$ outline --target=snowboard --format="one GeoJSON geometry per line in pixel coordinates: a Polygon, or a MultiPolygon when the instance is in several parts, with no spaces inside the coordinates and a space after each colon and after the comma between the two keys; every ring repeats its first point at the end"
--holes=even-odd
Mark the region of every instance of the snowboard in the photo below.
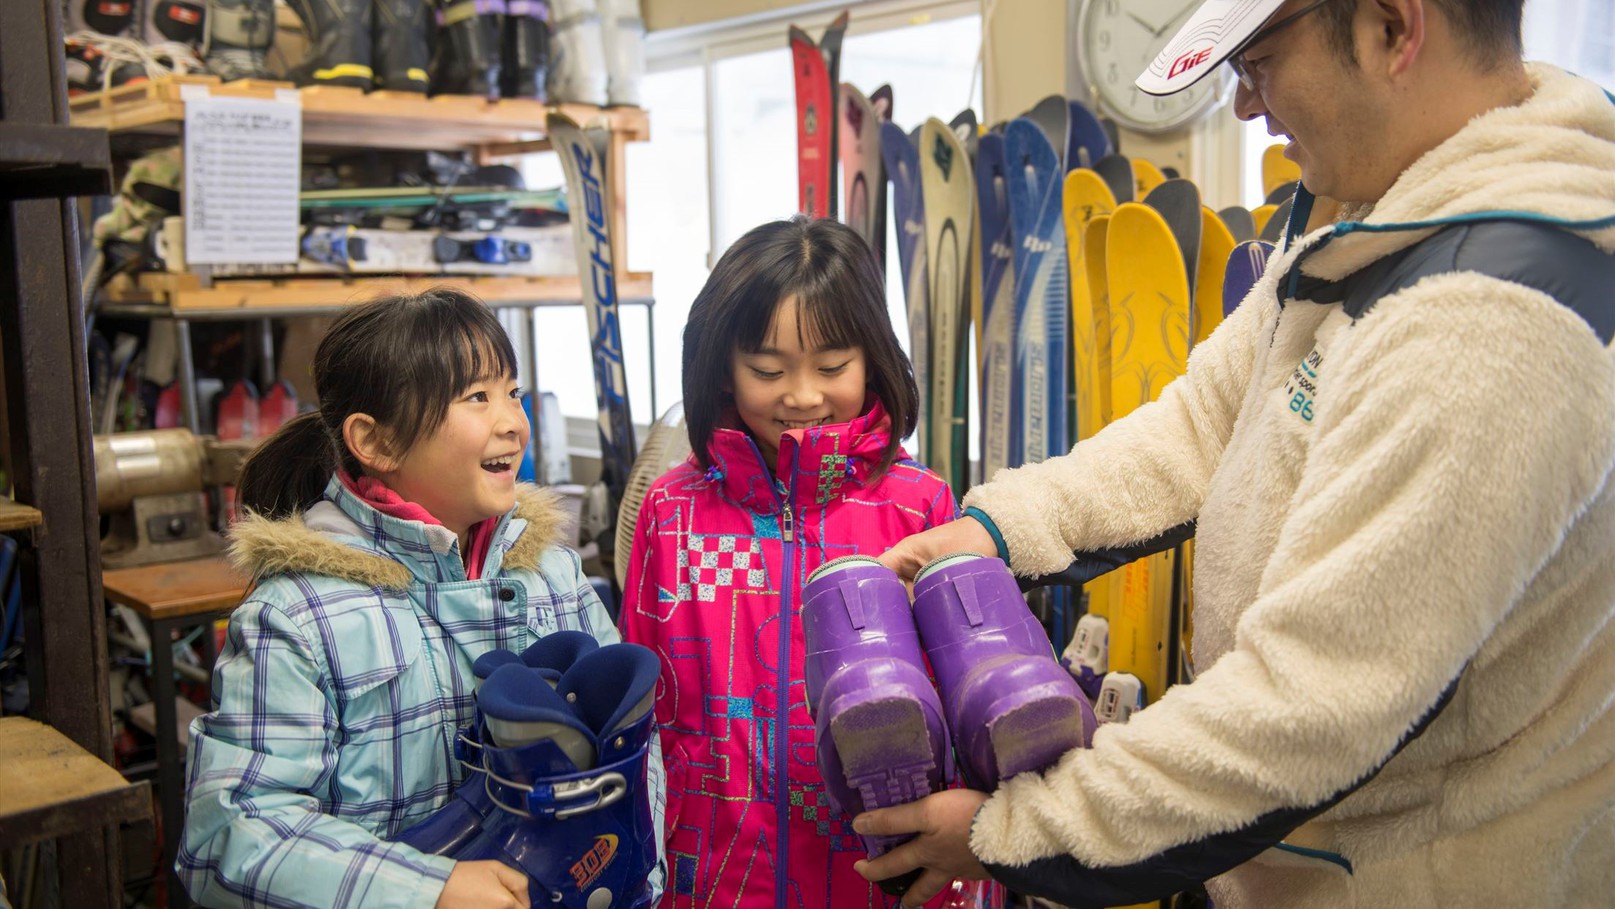
{"type": "MultiPolygon", "coordinates": [[[[881,164],[881,179],[870,188],[875,198],[872,234],[875,241],[871,244],[884,271],[887,254],[888,199],[884,171],[884,160],[881,164]]],[[[878,121],[873,127],[873,138],[878,158],[881,142],[880,125],[892,121],[894,106],[893,90],[889,84],[882,84],[868,97],[878,121]]]]}
{"type": "Polygon", "coordinates": [[[527,190],[503,186],[361,188],[305,191],[299,194],[300,220],[310,226],[333,226],[352,225],[368,228],[402,229],[406,228],[491,231],[518,224],[532,226],[561,222],[566,214],[566,199],[559,189],[527,190]]]}
{"type": "Polygon", "coordinates": [[[910,341],[910,354],[919,391],[917,437],[920,463],[930,464],[928,441],[929,424],[927,418],[929,395],[929,314],[924,212],[918,151],[906,133],[892,122],[881,124],[881,149],[887,177],[892,187],[892,201],[897,230],[898,257],[902,272],[910,341]]]}
{"type": "Polygon", "coordinates": [[[1259,239],[1276,245],[1282,243],[1292,210],[1293,196],[1277,203],[1264,224],[1259,234],[1259,239]]]}
{"type": "Polygon", "coordinates": [[[408,274],[491,274],[539,276],[576,274],[571,231],[559,225],[535,228],[507,227],[495,232],[372,228],[349,225],[327,226],[304,226],[298,263],[290,270],[296,273],[408,274]]]}
{"type": "Polygon", "coordinates": [[[1201,208],[1200,250],[1193,294],[1194,316],[1195,320],[1193,343],[1197,344],[1205,340],[1221,323],[1223,316],[1223,291],[1229,258],[1236,245],[1235,237],[1220,217],[1208,208],[1201,208]]]}
{"type": "Polygon", "coordinates": [[[1251,210],[1252,220],[1257,233],[1253,239],[1261,240],[1267,224],[1277,209],[1276,205],[1264,204],[1251,210]]]}
{"type": "Polygon", "coordinates": [[[1112,152],[1094,164],[1093,168],[1101,177],[1110,189],[1117,203],[1132,202],[1136,197],[1136,182],[1132,164],[1125,156],[1112,152]]]}
{"type": "Polygon", "coordinates": [[[1069,305],[1068,278],[1062,207],[1063,179],[1054,150],[1041,128],[1028,118],[1018,118],[1006,126],[1005,145],[1014,258],[1017,340],[1016,409],[1012,424],[1024,430],[1023,463],[1035,463],[1069,451],[1065,379],[1069,305]]]}
{"type": "Polygon", "coordinates": [[[532,261],[533,255],[532,245],[526,242],[497,235],[489,235],[475,239],[454,237],[447,234],[439,234],[433,237],[433,255],[439,263],[450,264],[462,262],[492,265],[502,265],[532,261]]]}
{"type": "Polygon", "coordinates": [[[838,155],[842,178],[843,221],[869,244],[878,264],[883,270],[884,224],[878,224],[877,207],[884,199],[885,180],[882,168],[880,141],[880,117],[864,94],[851,84],[841,84],[840,92],[841,121],[838,125],[838,155]]]}
{"type": "Polygon", "coordinates": [[[1264,149],[1261,162],[1261,172],[1264,196],[1268,194],[1278,187],[1286,183],[1299,181],[1302,177],[1300,166],[1284,156],[1285,144],[1273,144],[1264,149]]]}
{"type": "Polygon", "coordinates": [[[1012,465],[1012,449],[1018,450],[1011,414],[1015,340],[1013,242],[1009,218],[1008,183],[1004,157],[1004,138],[998,133],[988,133],[979,140],[974,172],[976,187],[983,299],[982,332],[983,363],[980,374],[982,478],[989,482],[997,471],[1012,465]]]}
{"type": "Polygon", "coordinates": [[[1241,206],[1231,206],[1216,212],[1235,238],[1236,242],[1243,242],[1256,239],[1257,231],[1251,212],[1241,206]]]}
{"type": "Polygon", "coordinates": [[[1264,272],[1274,247],[1265,241],[1251,240],[1237,244],[1229,255],[1222,290],[1223,309],[1225,316],[1232,313],[1248,294],[1250,289],[1264,272]]]}
{"type": "Polygon", "coordinates": [[[974,218],[974,179],[965,146],[950,126],[930,117],[921,128],[919,153],[928,271],[930,326],[930,467],[948,481],[957,495],[967,489],[969,464],[967,408],[969,364],[968,349],[970,306],[970,240],[974,218]]]}
{"type": "Polygon", "coordinates": [[[844,11],[831,24],[817,44],[804,30],[793,25],[787,29],[795,82],[798,146],[799,210],[813,218],[836,217],[837,209],[834,191],[835,157],[837,150],[837,94],[840,48],[849,17],[844,11]]]}
{"type": "MultiPolygon", "coordinates": [[[[970,330],[970,346],[974,348],[974,373],[978,376],[984,364],[984,327],[981,276],[976,264],[981,258],[979,222],[972,218],[966,287],[970,330]]],[[[979,142],[980,128],[974,110],[966,108],[949,121],[949,128],[962,145],[972,169],[972,180],[979,142]]],[[[965,383],[967,390],[967,414],[971,406],[979,408],[979,401],[969,392],[979,392],[979,386],[972,388],[967,377],[965,383]]],[[[973,187],[970,201],[974,210],[973,187]]],[[[965,456],[968,464],[968,450],[965,456]]]]}
{"type": "Polygon", "coordinates": [[[1091,168],[1113,150],[1110,139],[1098,117],[1087,106],[1076,100],[1070,100],[1068,106],[1067,143],[1065,157],[1065,166],[1068,172],[1080,168],[1091,168]]]}
{"type": "MultiPolygon", "coordinates": [[[[1163,388],[1185,370],[1190,340],[1191,283],[1169,221],[1150,205],[1121,204],[1110,219],[1106,247],[1106,267],[1112,314],[1112,405],[1115,420],[1157,397],[1163,388]]],[[[1109,669],[1134,674],[1143,684],[1148,702],[1158,699],[1171,678],[1175,663],[1173,593],[1178,555],[1169,551],[1135,561],[1121,569],[1120,599],[1111,606],[1109,620],[1109,669]]]]}
{"type": "Polygon", "coordinates": [[[1184,273],[1190,283],[1191,303],[1188,313],[1189,323],[1189,337],[1191,341],[1198,335],[1196,312],[1192,304],[1192,294],[1195,288],[1200,252],[1202,224],[1202,208],[1199,190],[1192,182],[1180,179],[1163,181],[1143,197],[1144,204],[1156,209],[1167,224],[1183,261],[1184,273]]]}
{"type": "Polygon", "coordinates": [[[1109,359],[1108,317],[1091,284],[1086,254],[1087,232],[1095,217],[1112,214],[1116,206],[1113,194],[1098,174],[1090,169],[1081,168],[1069,171],[1064,181],[1063,212],[1069,264],[1071,292],[1072,373],[1075,405],[1074,428],[1075,441],[1091,438],[1105,423],[1103,397],[1106,393],[1109,359]]]}
{"type": "MultiPolygon", "coordinates": [[[[1035,463],[1070,451],[1068,417],[1071,404],[1069,392],[1069,277],[1062,208],[1064,176],[1055,147],[1041,127],[1024,116],[1009,123],[1005,133],[1011,227],[1015,242],[1016,357],[1015,398],[1019,413],[1012,412],[1013,425],[1023,431],[1023,463],[1035,463]]],[[[1073,597],[1069,588],[1054,588],[1048,591],[1046,624],[1057,653],[1065,647],[1074,622],[1073,597]]]]}
{"type": "MultiPolygon", "coordinates": [[[[1098,373],[1098,422],[1101,428],[1111,422],[1113,409],[1111,398],[1111,326],[1109,284],[1107,266],[1109,226],[1113,213],[1095,215],[1088,223],[1084,238],[1083,259],[1095,323],[1096,360],[1101,364],[1098,373]]],[[[1093,663],[1083,662],[1090,670],[1089,679],[1108,670],[1108,619],[1121,597],[1123,572],[1118,570],[1106,574],[1084,585],[1087,601],[1086,618],[1091,618],[1089,635],[1096,649],[1104,641],[1103,660],[1093,663]]],[[[1083,638],[1080,632],[1075,642],[1083,638]]]]}
{"type": "Polygon", "coordinates": [[[1133,158],[1131,162],[1135,184],[1134,199],[1144,199],[1157,187],[1168,180],[1167,175],[1159,168],[1151,162],[1140,158],[1133,158]]]}
{"type": "Polygon", "coordinates": [[[546,118],[547,129],[565,172],[574,238],[592,359],[602,460],[600,481],[606,493],[606,505],[597,539],[603,561],[613,562],[616,517],[637,450],[629,402],[621,339],[611,214],[618,209],[614,182],[606,169],[611,133],[603,124],[584,128],[565,114],[551,112],[546,118]]]}
{"type": "Polygon", "coordinates": [[[1068,142],[1069,104],[1063,95],[1054,94],[1045,97],[1038,101],[1025,116],[1033,121],[1041,128],[1055,152],[1058,163],[1058,170],[1063,174],[1067,167],[1065,160],[1068,142]]]}

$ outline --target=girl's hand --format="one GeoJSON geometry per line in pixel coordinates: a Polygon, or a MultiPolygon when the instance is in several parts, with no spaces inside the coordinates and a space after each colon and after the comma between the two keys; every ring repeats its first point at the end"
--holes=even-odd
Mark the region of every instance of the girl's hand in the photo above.
{"type": "Polygon", "coordinates": [[[996,544],[984,526],[973,517],[965,517],[905,538],[880,556],[879,560],[906,581],[911,583],[916,573],[928,563],[943,556],[966,552],[992,557],[998,556],[996,544]]]}
{"type": "Polygon", "coordinates": [[[456,863],[436,904],[434,909],[530,909],[528,880],[524,874],[498,861],[485,860],[456,863]]]}

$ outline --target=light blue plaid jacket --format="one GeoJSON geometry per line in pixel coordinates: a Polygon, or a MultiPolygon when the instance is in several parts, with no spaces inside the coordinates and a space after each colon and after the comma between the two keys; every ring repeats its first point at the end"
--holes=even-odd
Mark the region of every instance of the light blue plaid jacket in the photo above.
{"type": "MultiPolygon", "coordinates": [[[[467,581],[456,538],[447,529],[382,515],[333,478],[322,500],[300,517],[279,521],[249,518],[234,528],[231,555],[240,568],[262,581],[231,616],[228,638],[213,675],[214,711],[192,722],[186,821],[176,866],[194,900],[215,907],[432,907],[455,863],[384,840],[443,807],[463,775],[451,749],[457,731],[473,714],[472,661],[493,648],[520,651],[547,633],[578,628],[609,644],[620,639],[608,614],[582,573],[578,554],[559,545],[565,517],[549,492],[522,486],[517,507],[501,520],[479,581],[467,581]]],[[[654,736],[650,779],[658,840],[662,842],[662,763],[654,736]]],[[[665,872],[660,863],[650,882],[658,895],[665,872]]]]}

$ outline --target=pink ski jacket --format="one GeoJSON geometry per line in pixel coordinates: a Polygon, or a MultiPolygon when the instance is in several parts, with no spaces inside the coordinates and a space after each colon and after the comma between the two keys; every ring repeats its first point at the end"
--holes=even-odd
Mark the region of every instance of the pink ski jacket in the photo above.
{"type": "Polygon", "coordinates": [[[621,618],[624,639],[654,648],[665,664],[655,706],[667,769],[666,854],[669,872],[663,907],[734,909],[820,909],[897,905],[851,868],[865,851],[849,822],[832,809],[816,766],[813,725],[805,701],[798,596],[808,574],[825,561],[851,554],[877,555],[908,535],[954,519],[957,504],[943,479],[903,455],[886,474],[870,482],[891,428],[879,402],[850,423],[793,431],[781,439],[779,462],[770,471],[753,439],[742,430],[719,429],[709,445],[714,468],[703,471],[693,457],[656,481],[639,511],[621,618]]]}

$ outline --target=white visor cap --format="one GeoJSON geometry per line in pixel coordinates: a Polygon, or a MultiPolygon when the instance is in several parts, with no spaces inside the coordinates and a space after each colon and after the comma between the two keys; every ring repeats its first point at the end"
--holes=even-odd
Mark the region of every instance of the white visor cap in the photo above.
{"type": "Polygon", "coordinates": [[[1283,4],[1286,0],[1205,0],[1149,66],[1134,82],[1145,93],[1158,96],[1170,95],[1190,87],[1212,72],[1243,46],[1283,4]]]}

